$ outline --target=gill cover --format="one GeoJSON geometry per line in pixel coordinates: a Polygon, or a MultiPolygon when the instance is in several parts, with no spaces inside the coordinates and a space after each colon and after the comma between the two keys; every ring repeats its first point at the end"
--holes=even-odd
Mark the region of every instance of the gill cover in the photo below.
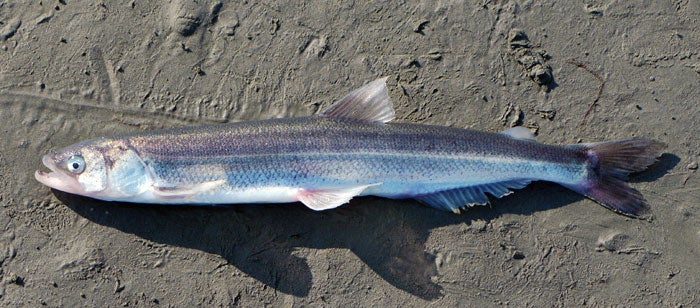
{"type": "MultiPolygon", "coordinates": [[[[85,162],[84,170],[79,174],[77,176],[78,181],[82,186],[86,193],[90,193],[103,191],[107,186],[107,179],[106,177],[107,171],[104,158],[101,151],[87,147],[80,151],[85,162]]],[[[66,168],[71,168],[70,158],[66,163],[66,168]]]]}
{"type": "Polygon", "coordinates": [[[107,173],[108,189],[101,198],[105,200],[115,200],[119,198],[136,196],[141,194],[148,190],[152,182],[151,177],[143,161],[135,151],[126,145],[117,145],[112,147],[105,152],[106,161],[109,162],[107,173]]]}

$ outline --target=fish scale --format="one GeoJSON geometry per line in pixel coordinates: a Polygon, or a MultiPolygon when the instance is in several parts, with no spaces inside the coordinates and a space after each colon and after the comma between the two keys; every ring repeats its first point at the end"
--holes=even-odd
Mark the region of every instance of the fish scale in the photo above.
{"type": "Polygon", "coordinates": [[[571,148],[550,146],[525,140],[515,139],[503,134],[489,134],[477,131],[415,124],[389,124],[317,117],[276,120],[261,128],[260,122],[244,122],[212,127],[206,130],[199,128],[164,131],[151,135],[123,136],[139,154],[147,160],[157,176],[167,182],[179,184],[190,184],[207,180],[226,179],[229,184],[221,189],[236,189],[263,185],[316,187],[384,183],[365,192],[388,197],[413,197],[433,191],[447,190],[464,186],[521,179],[524,173],[528,178],[568,182],[579,181],[585,174],[586,156],[571,148]],[[207,166],[224,166],[225,173],[206,173],[207,166]],[[207,140],[211,146],[206,150],[202,140],[207,140]],[[179,144],[175,153],[169,144],[179,144]],[[219,136],[216,144],[209,136],[219,136]],[[192,166],[196,166],[202,171],[194,172],[192,166]],[[423,186],[428,189],[414,189],[423,186]]]}

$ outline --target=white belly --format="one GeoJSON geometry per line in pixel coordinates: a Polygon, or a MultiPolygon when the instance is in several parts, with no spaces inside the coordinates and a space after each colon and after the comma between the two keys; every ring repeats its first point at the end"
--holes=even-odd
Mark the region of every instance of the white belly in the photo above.
{"type": "Polygon", "coordinates": [[[214,189],[210,191],[189,194],[171,196],[173,195],[164,196],[153,189],[150,189],[138,195],[129,197],[110,199],[105,198],[104,200],[140,203],[163,204],[204,204],[208,205],[215,204],[235,204],[258,203],[284,203],[297,202],[299,189],[294,187],[259,187],[238,190],[226,189],[214,189]]]}

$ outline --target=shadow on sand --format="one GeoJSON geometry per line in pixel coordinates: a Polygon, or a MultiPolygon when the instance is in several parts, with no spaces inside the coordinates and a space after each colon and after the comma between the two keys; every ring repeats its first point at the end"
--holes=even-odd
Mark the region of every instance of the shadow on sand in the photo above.
{"type": "MultiPolygon", "coordinates": [[[[491,207],[476,207],[460,215],[439,211],[423,206],[412,200],[390,200],[378,198],[355,198],[349,206],[327,212],[313,212],[299,204],[277,205],[243,205],[216,207],[156,206],[103,202],[55,191],[56,196],[78,214],[96,223],[114,228],[159,243],[196,249],[220,255],[237,268],[260,281],[282,292],[302,297],[308,295],[313,286],[311,270],[305,259],[292,254],[296,247],[322,248],[346,248],[351,250],[368,266],[388,282],[398,288],[427,300],[441,298],[442,288],[430,279],[437,274],[434,256],[424,250],[431,228],[482,220],[490,221],[505,213],[528,214],[567,205],[584,197],[549,183],[534,183],[525,189],[493,202],[491,207]]],[[[680,158],[665,153],[659,164],[632,179],[638,181],[640,177],[649,182],[660,177],[678,163],[680,158]]]]}

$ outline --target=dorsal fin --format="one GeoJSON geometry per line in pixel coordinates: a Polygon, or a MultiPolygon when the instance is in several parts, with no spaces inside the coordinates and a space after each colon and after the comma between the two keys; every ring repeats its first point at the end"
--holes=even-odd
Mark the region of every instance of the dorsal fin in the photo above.
{"type": "Polygon", "coordinates": [[[516,139],[527,140],[532,141],[536,141],[536,137],[532,131],[524,127],[520,126],[516,126],[506,130],[505,130],[499,133],[504,134],[516,139]]]}
{"type": "Polygon", "coordinates": [[[386,123],[394,119],[395,114],[386,86],[387,76],[371,82],[358,89],[351,92],[317,115],[317,116],[340,118],[354,119],[370,121],[374,121],[386,123]]]}

